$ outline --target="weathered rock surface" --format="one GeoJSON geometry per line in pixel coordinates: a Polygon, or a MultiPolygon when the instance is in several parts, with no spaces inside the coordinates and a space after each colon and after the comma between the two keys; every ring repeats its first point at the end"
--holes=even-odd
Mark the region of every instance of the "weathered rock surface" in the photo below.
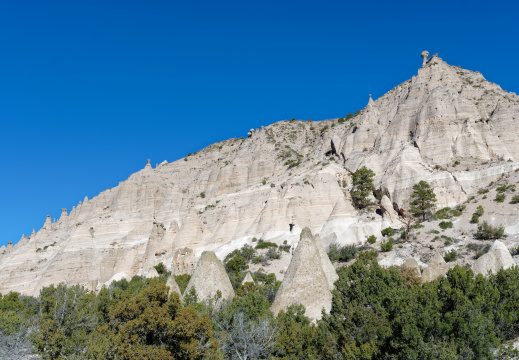
{"type": "Polygon", "coordinates": [[[404,264],[401,266],[407,268],[410,273],[414,276],[419,277],[421,277],[421,272],[420,267],[418,263],[415,259],[411,258],[402,263],[404,264]]]}
{"type": "Polygon", "coordinates": [[[174,292],[178,293],[181,297],[182,295],[181,291],[174,277],[174,275],[171,275],[168,279],[166,283],[166,287],[167,286],[170,288],[169,293],[170,294],[174,292]]]}
{"type": "MultiPolygon", "coordinates": [[[[252,237],[275,242],[292,241],[291,224],[296,228],[307,226],[321,237],[326,245],[333,241],[342,245],[363,243],[367,237],[395,224],[395,213],[365,217],[352,207],[349,192],[351,185],[350,174],[364,165],[376,171],[375,187],[388,195],[384,207],[393,202],[400,209],[406,209],[411,187],[421,179],[433,184],[440,207],[461,203],[491,182],[513,173],[519,166],[518,134],[519,97],[485,80],[481,74],[449,65],[436,56],[426,57],[417,75],[375,100],[371,99],[359,115],[348,121],[327,120],[322,122],[282,121],[250,132],[250,138],[226,140],[202,149],[195,154],[171,163],[163,162],[154,169],[150,163],[114,188],[104,191],[92,199],[85,198],[67,214],[66,208],[57,222],[47,218],[40,230],[0,250],[0,292],[16,291],[31,295],[36,295],[41,287],[56,283],[81,284],[93,289],[119,276],[147,275],[150,268],[162,261],[175,274],[190,273],[203,250],[213,250],[223,259],[226,253],[251,242],[252,237]],[[459,160],[459,167],[448,166],[459,160]]],[[[517,221],[511,219],[505,231],[519,233],[517,221]]]]}
{"type": "Polygon", "coordinates": [[[249,282],[255,284],[255,282],[250,272],[247,272],[247,273],[243,280],[241,284],[243,285],[249,282]]]}
{"type": "MultiPolygon", "coordinates": [[[[306,309],[306,315],[311,319],[315,321],[321,318],[321,312],[324,307],[326,312],[330,312],[332,296],[329,277],[335,277],[326,274],[318,246],[309,228],[303,228],[300,239],[284,278],[271,307],[272,312],[277,315],[282,310],[286,310],[291,304],[302,304],[306,309]]],[[[336,277],[335,269],[333,271],[336,277]]]]}
{"type": "Polygon", "coordinates": [[[422,281],[427,282],[435,280],[446,275],[449,269],[449,267],[442,256],[440,254],[436,254],[432,259],[428,267],[423,270],[422,275],[422,281]]]}
{"type": "Polygon", "coordinates": [[[473,270],[475,274],[481,274],[485,276],[490,272],[491,274],[495,274],[501,269],[506,269],[512,267],[516,265],[509,251],[503,243],[497,240],[493,244],[488,252],[477,259],[473,266],[473,270]]]}
{"type": "Polygon", "coordinates": [[[204,251],[201,256],[198,262],[184,293],[188,293],[193,286],[196,291],[200,301],[208,300],[215,297],[218,291],[220,291],[224,300],[231,301],[235,295],[232,285],[222,263],[212,251],[204,251]]]}

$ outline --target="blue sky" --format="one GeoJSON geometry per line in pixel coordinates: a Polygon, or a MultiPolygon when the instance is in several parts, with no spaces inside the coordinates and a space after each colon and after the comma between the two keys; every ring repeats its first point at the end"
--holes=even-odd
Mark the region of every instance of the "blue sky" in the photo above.
{"type": "Polygon", "coordinates": [[[414,75],[421,64],[420,51],[436,52],[448,63],[479,71],[488,79],[510,91],[519,92],[518,4],[512,1],[321,1],[73,1],[0,1],[0,150],[3,160],[0,181],[0,245],[18,241],[22,234],[41,228],[47,214],[58,218],[63,207],[69,210],[86,196],[90,198],[126,179],[145,165],[149,157],[154,165],[164,160],[173,161],[217,141],[246,135],[248,129],[291,118],[320,120],[342,116],[366,105],[370,92],[376,98],[414,75]]]}

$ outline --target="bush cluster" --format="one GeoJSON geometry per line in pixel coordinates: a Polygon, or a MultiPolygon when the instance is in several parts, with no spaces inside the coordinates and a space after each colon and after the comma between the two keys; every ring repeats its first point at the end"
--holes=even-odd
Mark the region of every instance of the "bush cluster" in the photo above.
{"type": "Polygon", "coordinates": [[[357,253],[358,253],[359,249],[354,245],[347,245],[343,246],[336,244],[331,244],[328,251],[328,256],[332,262],[346,262],[354,258],[357,253]]]}
{"type": "Polygon", "coordinates": [[[500,239],[504,234],[504,227],[502,226],[493,226],[484,221],[483,223],[479,225],[477,230],[475,234],[474,235],[476,239],[485,240],[489,240],[500,239]]]}

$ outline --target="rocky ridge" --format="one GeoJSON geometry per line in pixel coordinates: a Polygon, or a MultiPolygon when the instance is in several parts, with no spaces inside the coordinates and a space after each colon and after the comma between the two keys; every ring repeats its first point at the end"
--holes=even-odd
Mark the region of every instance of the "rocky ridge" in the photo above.
{"type": "MultiPolygon", "coordinates": [[[[370,97],[367,105],[357,116],[316,122],[306,121],[284,121],[250,131],[248,138],[232,139],[217,143],[173,163],[164,162],[153,168],[150,163],[114,188],[105,191],[92,199],[86,198],[69,212],[64,208],[59,221],[52,221],[49,215],[40,230],[0,249],[0,292],[16,291],[31,295],[36,295],[41,287],[55,283],[82,284],[94,290],[113,280],[139,275],[150,276],[155,265],[162,261],[174,274],[190,273],[203,250],[214,251],[220,259],[231,251],[251,242],[254,237],[280,244],[285,241],[294,248],[299,240],[299,232],[306,226],[319,235],[323,247],[332,244],[363,244],[368,235],[379,234],[382,228],[403,226],[397,213],[407,208],[412,185],[421,180],[431,183],[439,201],[438,208],[473,201],[480,189],[507,178],[512,182],[517,176],[519,153],[518,138],[519,97],[484,79],[481,74],[449,65],[435,55],[426,60],[416,76],[396,87],[375,101],[370,97]],[[349,191],[351,185],[350,174],[363,165],[376,171],[375,186],[384,196],[378,213],[360,212],[352,207],[349,191]]],[[[504,223],[508,246],[512,246],[519,233],[518,217],[507,206],[506,210],[497,206],[488,221],[504,223]]],[[[383,256],[382,263],[399,265],[414,252],[423,267],[426,263],[426,255],[420,245],[411,242],[383,256]]],[[[467,220],[462,219],[447,234],[459,236],[462,241],[449,246],[458,247],[468,241],[466,229],[474,229],[467,220]]],[[[287,259],[277,275],[282,277],[288,263],[287,259]]]]}

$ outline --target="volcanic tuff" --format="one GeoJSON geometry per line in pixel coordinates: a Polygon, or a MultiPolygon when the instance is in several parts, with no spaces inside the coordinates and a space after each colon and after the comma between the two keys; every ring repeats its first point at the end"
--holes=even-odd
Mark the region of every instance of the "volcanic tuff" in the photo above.
{"type": "MultiPolygon", "coordinates": [[[[68,214],[65,208],[58,222],[47,218],[42,229],[0,250],[0,292],[15,291],[36,295],[41,287],[60,282],[83,284],[94,290],[110,280],[148,274],[161,261],[175,274],[191,271],[202,251],[212,250],[221,258],[234,249],[251,243],[253,237],[294,246],[300,230],[307,225],[327,245],[333,242],[342,244],[362,243],[368,235],[379,234],[381,229],[399,222],[395,212],[407,208],[412,185],[423,179],[434,187],[440,207],[461,203],[475,195],[478,189],[517,169],[519,157],[518,135],[519,97],[485,80],[481,74],[449,65],[435,55],[426,60],[416,76],[396,87],[375,101],[371,99],[359,115],[347,120],[305,121],[282,121],[250,132],[250,138],[221,141],[174,163],[164,162],[153,168],[150,163],[114,188],[105,191],[92,199],[85,199],[68,214]],[[375,185],[385,195],[384,207],[394,206],[383,216],[362,214],[352,207],[349,194],[351,173],[364,165],[376,172],[375,185]]],[[[519,225],[511,219],[506,229],[507,234],[519,234],[519,225]]]]}
{"type": "Polygon", "coordinates": [[[282,310],[286,310],[291,305],[296,304],[300,304],[304,306],[306,310],[305,315],[314,321],[320,319],[324,308],[328,314],[331,308],[333,283],[338,277],[327,255],[322,258],[318,243],[308,228],[304,228],[301,233],[299,242],[293,256],[282,283],[276,294],[274,301],[271,307],[271,311],[276,315],[282,310]]]}

